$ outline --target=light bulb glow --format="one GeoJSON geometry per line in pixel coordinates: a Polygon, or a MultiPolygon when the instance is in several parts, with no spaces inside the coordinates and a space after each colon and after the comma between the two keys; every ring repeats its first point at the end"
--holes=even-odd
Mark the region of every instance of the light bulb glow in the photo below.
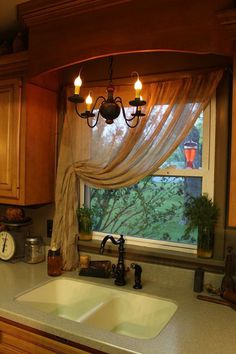
{"type": "Polygon", "coordinates": [[[85,100],[86,104],[86,110],[89,111],[90,111],[91,106],[92,102],[92,98],[90,94],[89,92],[89,94],[86,98],[86,102],[85,100]]]}
{"type": "Polygon", "coordinates": [[[140,93],[142,89],[142,84],[140,80],[139,81],[139,77],[135,83],[134,87],[135,91],[135,96],[136,98],[140,98],[140,93]]]}
{"type": "Polygon", "coordinates": [[[79,94],[81,85],[82,85],[82,81],[80,75],[74,80],[74,94],[79,94]]]}

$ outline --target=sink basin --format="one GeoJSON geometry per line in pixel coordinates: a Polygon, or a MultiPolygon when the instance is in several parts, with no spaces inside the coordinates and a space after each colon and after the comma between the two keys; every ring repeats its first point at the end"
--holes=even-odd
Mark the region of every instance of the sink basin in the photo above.
{"type": "Polygon", "coordinates": [[[51,281],[25,293],[16,297],[15,301],[26,304],[38,310],[75,321],[86,324],[93,327],[119,334],[137,338],[148,339],[157,336],[164,327],[169,321],[177,309],[177,305],[172,301],[140,293],[138,294],[114,288],[110,288],[99,285],[77,280],[65,278],[59,278],[51,281]]]}

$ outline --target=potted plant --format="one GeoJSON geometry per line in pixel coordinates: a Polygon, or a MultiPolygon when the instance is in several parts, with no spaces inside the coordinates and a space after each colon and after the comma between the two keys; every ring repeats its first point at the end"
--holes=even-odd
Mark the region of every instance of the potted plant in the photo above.
{"type": "Polygon", "coordinates": [[[92,210],[89,208],[85,206],[84,206],[77,209],[78,224],[79,228],[79,239],[82,240],[91,240],[92,238],[92,210]]]}
{"type": "Polygon", "coordinates": [[[202,195],[198,197],[194,197],[190,196],[185,204],[185,208],[184,215],[187,220],[187,225],[185,233],[187,236],[192,231],[197,228],[198,232],[197,251],[198,257],[206,258],[210,258],[213,256],[214,236],[214,231],[215,227],[219,214],[219,209],[206,195],[202,195]]]}

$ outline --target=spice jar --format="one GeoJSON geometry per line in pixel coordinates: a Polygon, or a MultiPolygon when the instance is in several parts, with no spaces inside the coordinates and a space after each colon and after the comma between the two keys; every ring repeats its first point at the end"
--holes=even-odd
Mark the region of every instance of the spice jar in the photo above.
{"type": "Polygon", "coordinates": [[[56,247],[52,247],[48,252],[48,260],[47,258],[48,264],[48,275],[51,276],[60,276],[62,273],[62,259],[60,251],[60,249],[56,249],[56,247]]]}

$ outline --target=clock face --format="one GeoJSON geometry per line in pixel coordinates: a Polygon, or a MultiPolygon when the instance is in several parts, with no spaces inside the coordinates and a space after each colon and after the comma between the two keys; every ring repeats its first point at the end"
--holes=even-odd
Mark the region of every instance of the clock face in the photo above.
{"type": "Polygon", "coordinates": [[[9,260],[13,257],[16,248],[14,239],[12,235],[9,232],[3,231],[1,232],[0,233],[0,259],[5,260],[9,260]]]}

